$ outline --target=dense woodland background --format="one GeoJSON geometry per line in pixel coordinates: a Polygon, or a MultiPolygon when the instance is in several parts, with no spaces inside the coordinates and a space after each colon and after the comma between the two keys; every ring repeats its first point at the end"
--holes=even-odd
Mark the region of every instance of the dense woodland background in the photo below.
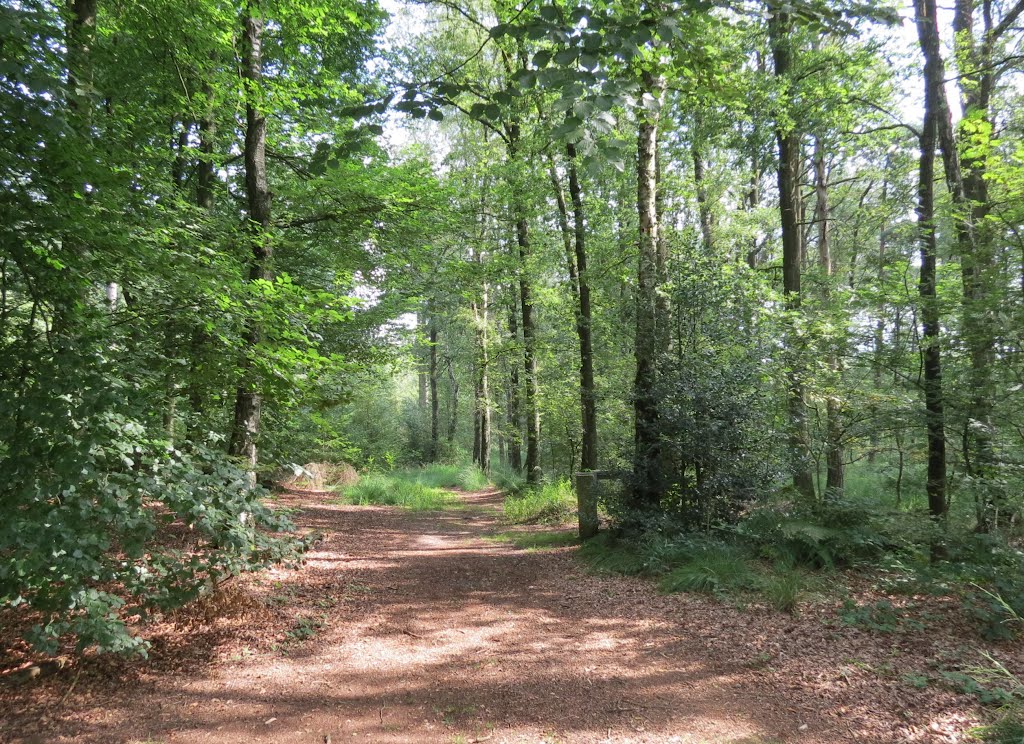
{"type": "Polygon", "coordinates": [[[702,534],[755,547],[761,556],[819,568],[864,562],[945,569],[962,589],[977,582],[994,633],[1024,605],[1017,540],[1024,482],[1024,116],[1021,82],[1024,2],[959,0],[939,14],[933,0],[905,8],[884,2],[530,2],[427,0],[387,12],[374,2],[302,0],[2,0],[0,36],[0,602],[34,618],[33,642],[52,651],[67,637],[111,651],[141,647],[123,621],[186,601],[219,576],[297,555],[285,518],[266,506],[262,486],[309,462],[348,463],[369,474],[432,462],[473,464],[505,489],[538,493],[583,470],[611,471],[602,504],[614,537],[662,556],[702,534]]]}

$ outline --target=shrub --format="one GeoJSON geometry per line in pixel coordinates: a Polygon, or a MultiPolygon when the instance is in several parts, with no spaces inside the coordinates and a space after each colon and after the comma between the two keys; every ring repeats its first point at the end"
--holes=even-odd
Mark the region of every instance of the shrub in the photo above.
{"type": "Polygon", "coordinates": [[[0,606],[23,607],[41,618],[31,631],[31,641],[43,652],[56,653],[63,637],[74,636],[80,649],[94,646],[101,651],[145,653],[145,644],[127,630],[126,618],[177,607],[198,596],[202,588],[222,577],[296,555],[300,542],[270,534],[291,529],[287,520],[263,504],[264,490],[249,488],[247,471],[223,454],[221,440],[193,444],[187,451],[170,448],[167,442],[152,435],[126,404],[134,394],[132,385],[120,379],[116,366],[82,352],[68,351],[37,361],[37,370],[21,392],[0,391],[0,500],[5,506],[0,529],[0,606]]]}

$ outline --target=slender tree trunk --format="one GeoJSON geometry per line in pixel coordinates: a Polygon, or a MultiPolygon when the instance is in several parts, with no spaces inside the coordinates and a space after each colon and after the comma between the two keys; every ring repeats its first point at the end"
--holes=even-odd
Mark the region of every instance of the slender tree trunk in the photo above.
{"type": "MultiPolygon", "coordinates": [[[[251,249],[250,282],[272,279],[272,246],[270,240],[271,210],[271,194],[268,184],[266,162],[266,118],[258,103],[258,91],[262,83],[262,43],[263,21],[253,12],[258,10],[258,4],[250,3],[246,7],[243,19],[243,65],[242,74],[245,91],[246,121],[245,139],[243,155],[248,213],[248,230],[251,249]]],[[[257,440],[260,424],[262,400],[248,355],[254,354],[260,339],[260,331],[254,322],[249,322],[244,339],[247,358],[243,366],[242,382],[236,393],[233,428],[229,448],[230,453],[243,459],[250,469],[250,477],[254,485],[257,462],[257,440]]]]}
{"type": "MultiPolygon", "coordinates": [[[[882,384],[886,306],[881,290],[873,336],[873,358],[872,362],[874,386],[877,392],[881,392],[882,384]]],[[[878,264],[877,273],[878,286],[880,290],[884,285],[885,277],[885,263],[887,252],[887,236],[888,226],[884,218],[879,228],[878,264]]],[[[868,453],[868,464],[874,464],[878,453],[879,441],[877,423],[873,422],[870,438],[870,447],[868,453]]],[[[882,184],[882,204],[888,204],[888,174],[882,184]]],[[[872,402],[871,408],[872,418],[876,418],[878,406],[872,402]]],[[[887,173],[891,163],[887,157],[886,166],[887,173]]]]}
{"type": "MultiPolygon", "coordinates": [[[[804,252],[802,231],[800,225],[801,206],[800,175],[801,170],[800,137],[792,128],[779,127],[776,132],[779,153],[778,180],[783,250],[783,282],[786,307],[791,315],[799,314],[801,303],[801,264],[804,252]]],[[[805,393],[805,365],[802,344],[794,329],[788,335],[787,345],[790,359],[787,375],[787,396],[790,434],[789,439],[793,484],[798,493],[805,498],[813,499],[815,495],[805,393]]],[[[792,72],[793,59],[790,47],[792,25],[788,14],[773,6],[769,26],[776,77],[786,80],[792,72]]]]}
{"type": "Polygon", "coordinates": [[[215,166],[214,159],[216,132],[216,124],[214,108],[214,100],[212,87],[207,82],[202,88],[204,97],[206,101],[206,110],[198,125],[199,135],[199,158],[197,172],[196,201],[199,207],[209,212],[213,210],[214,202],[215,166]]]}
{"type": "Polygon", "coordinates": [[[430,455],[431,462],[436,462],[440,456],[439,435],[439,429],[440,425],[439,418],[440,405],[438,387],[438,366],[437,357],[438,331],[435,317],[432,312],[429,319],[429,366],[428,370],[430,399],[430,434],[431,438],[430,455]]]}
{"type": "Polygon", "coordinates": [[[67,55],[69,107],[82,115],[81,124],[87,127],[91,125],[91,118],[86,113],[91,108],[90,101],[93,77],[92,49],[95,42],[98,0],[68,0],[67,55]]]}
{"type": "Polygon", "coordinates": [[[421,415],[425,415],[428,403],[428,391],[426,361],[423,347],[422,346],[422,339],[424,332],[424,322],[422,314],[418,312],[416,315],[416,325],[417,331],[416,340],[415,355],[417,372],[418,394],[418,404],[421,415]]]}
{"type": "Polygon", "coordinates": [[[531,281],[528,275],[528,264],[530,253],[528,226],[525,216],[520,216],[516,222],[516,231],[521,263],[519,280],[520,302],[523,338],[526,406],[526,459],[525,463],[527,482],[538,483],[541,475],[539,456],[540,432],[540,413],[538,401],[538,366],[536,354],[536,329],[534,323],[534,313],[531,281]]]}
{"type": "Polygon", "coordinates": [[[476,431],[475,460],[484,472],[489,472],[490,466],[491,416],[489,373],[490,357],[488,345],[488,308],[489,296],[488,287],[485,282],[482,290],[481,301],[472,303],[475,326],[476,358],[477,377],[475,387],[476,392],[475,411],[476,431]]]}
{"type": "Polygon", "coordinates": [[[919,39],[925,58],[925,115],[919,143],[920,154],[917,215],[921,261],[919,284],[920,312],[922,323],[922,346],[928,454],[926,489],[930,515],[938,520],[946,515],[946,454],[943,385],[941,364],[939,307],[936,292],[937,246],[934,205],[935,160],[936,141],[941,130],[940,119],[948,114],[943,87],[944,71],[939,51],[939,42],[935,0],[915,0],[915,10],[919,39]]]}
{"type": "MultiPolygon", "coordinates": [[[[67,0],[66,55],[67,80],[66,105],[66,116],[72,130],[70,145],[75,151],[65,164],[70,171],[78,171],[89,162],[90,155],[80,150],[91,150],[93,122],[92,88],[94,67],[92,54],[96,33],[97,0],[67,0]]],[[[68,205],[67,219],[69,228],[61,237],[63,249],[72,257],[86,253],[87,249],[74,226],[78,210],[87,200],[88,195],[84,187],[89,175],[85,173],[77,173],[67,180],[62,189],[68,205]]],[[[76,321],[79,309],[85,306],[87,299],[83,282],[69,283],[68,288],[52,298],[53,304],[52,332],[57,335],[69,334],[76,321]]]]}
{"type": "MultiPolygon", "coordinates": [[[[826,495],[832,498],[842,497],[845,484],[845,456],[842,439],[843,434],[842,407],[840,392],[842,380],[841,353],[845,339],[838,338],[834,341],[828,340],[829,347],[826,352],[826,363],[832,374],[832,379],[826,401],[826,495]]],[[[815,177],[816,213],[819,265],[822,275],[823,299],[826,311],[831,310],[831,288],[830,283],[834,268],[831,245],[830,215],[828,193],[828,176],[823,142],[820,137],[815,139],[814,167],[815,177]]]]}
{"type": "Polygon", "coordinates": [[[479,406],[479,402],[481,395],[480,390],[479,379],[474,379],[474,399],[473,422],[473,445],[472,462],[479,465],[481,458],[481,412],[479,406]]]}
{"type": "MultiPolygon", "coordinates": [[[[536,329],[534,315],[532,280],[530,274],[531,249],[528,218],[520,184],[513,183],[513,208],[515,219],[516,240],[519,254],[518,279],[523,341],[523,361],[525,378],[526,434],[526,482],[533,484],[540,481],[542,473],[540,465],[540,437],[541,421],[539,403],[539,374],[536,345],[536,329]]],[[[520,164],[518,152],[520,129],[518,124],[511,124],[508,131],[508,152],[510,164],[514,167],[520,164]]]]}
{"type": "Polygon", "coordinates": [[[459,395],[459,386],[458,379],[454,372],[452,357],[446,357],[446,368],[449,380],[449,384],[451,392],[451,402],[448,425],[446,435],[446,439],[449,449],[452,451],[457,431],[459,395]]]}
{"type": "Polygon", "coordinates": [[[585,471],[597,470],[598,466],[598,441],[592,322],[591,295],[587,262],[585,213],[577,166],[575,145],[567,144],[567,153],[570,196],[573,207],[573,232],[577,274],[579,311],[577,326],[577,333],[580,343],[580,387],[583,430],[582,434],[581,469],[585,471]]]}
{"type": "MultiPolygon", "coordinates": [[[[705,252],[710,256],[714,251],[714,217],[706,187],[706,168],[701,148],[694,135],[694,140],[691,144],[691,155],[694,169],[693,173],[697,199],[700,228],[705,252]]],[[[701,129],[698,125],[695,130],[701,129]]]]}
{"type": "Polygon", "coordinates": [[[581,471],[597,470],[596,397],[592,347],[590,289],[586,275],[586,234],[584,209],[576,162],[576,151],[573,145],[567,144],[567,164],[570,194],[573,207],[573,224],[570,229],[568,211],[561,184],[552,159],[550,173],[558,210],[558,220],[562,235],[573,298],[577,336],[579,341],[580,361],[579,371],[582,427],[581,471]]]}
{"type": "MultiPolygon", "coordinates": [[[[659,275],[659,224],[656,200],[658,188],[656,162],[659,116],[656,112],[641,111],[638,130],[637,161],[638,186],[637,199],[639,226],[635,353],[636,369],[634,389],[635,446],[632,501],[639,511],[654,511],[660,503],[662,474],[657,386],[657,358],[659,351],[658,279],[659,275]]],[[[660,86],[648,75],[646,89],[660,92],[660,86]]]]}
{"type": "MultiPolygon", "coordinates": [[[[510,364],[507,409],[509,435],[507,451],[508,455],[508,464],[517,471],[521,471],[523,466],[521,445],[522,441],[522,426],[520,402],[520,382],[518,364],[510,364]]],[[[514,291],[511,295],[511,304],[509,312],[508,325],[511,341],[515,344],[519,344],[518,317],[518,308],[514,291]]]]}
{"type": "MultiPolygon", "coordinates": [[[[203,116],[198,125],[199,141],[199,154],[196,177],[196,205],[207,213],[212,213],[214,206],[215,164],[214,159],[216,130],[213,92],[210,84],[204,84],[202,88],[206,106],[203,116]]],[[[190,330],[190,362],[187,393],[192,416],[192,423],[187,435],[191,440],[198,433],[198,429],[204,410],[204,395],[201,377],[202,365],[201,360],[209,339],[203,324],[195,323],[190,330]]]]}
{"type": "MultiPolygon", "coordinates": [[[[760,206],[760,183],[762,175],[757,152],[751,153],[751,178],[745,200],[746,211],[752,215],[760,206]]],[[[754,269],[759,265],[762,248],[761,242],[756,234],[750,238],[749,248],[746,254],[746,262],[749,268],[754,269]]]]}

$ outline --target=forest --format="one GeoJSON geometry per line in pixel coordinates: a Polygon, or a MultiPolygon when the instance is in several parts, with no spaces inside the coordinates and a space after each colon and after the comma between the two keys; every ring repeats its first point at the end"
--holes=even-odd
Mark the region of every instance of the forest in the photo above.
{"type": "MultiPolygon", "coordinates": [[[[243,663],[249,685],[262,687],[260,664],[325,664],[383,637],[357,635],[359,618],[384,617],[407,659],[450,618],[470,637],[516,611],[532,630],[509,630],[493,659],[450,672],[456,698],[349,696],[351,733],[377,741],[1024,742],[1024,362],[1024,0],[506,0],[0,0],[0,708],[24,711],[0,724],[0,741],[241,741],[329,741],[350,734],[318,708],[294,705],[320,728],[274,733],[287,715],[253,699],[246,714],[173,727],[157,714],[170,692],[144,681],[243,663]],[[732,662],[764,704],[697,691],[700,683],[661,666],[675,653],[651,623],[691,638],[679,654],[726,680],[732,662]],[[588,653],[632,680],[587,702],[577,686],[588,653]],[[574,682],[487,681],[517,659],[574,682]],[[581,634],[571,654],[541,617],[581,634]],[[699,726],[669,711],[711,710],[699,726]]],[[[370,685],[372,664],[338,684],[370,685]]],[[[230,680],[203,693],[238,700],[230,680]]]]}

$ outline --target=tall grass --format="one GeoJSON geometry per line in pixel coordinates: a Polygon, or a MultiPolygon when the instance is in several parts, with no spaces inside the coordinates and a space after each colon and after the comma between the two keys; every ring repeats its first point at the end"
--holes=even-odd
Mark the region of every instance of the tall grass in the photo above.
{"type": "Polygon", "coordinates": [[[564,479],[554,483],[549,483],[534,489],[529,489],[506,497],[504,503],[504,513],[506,521],[522,524],[557,524],[566,521],[575,514],[577,505],[574,491],[568,480],[564,479]]]}
{"type": "Polygon", "coordinates": [[[497,465],[492,465],[490,474],[491,480],[495,487],[501,490],[507,495],[516,495],[525,490],[527,485],[525,477],[521,473],[505,464],[499,464],[497,465]]]}
{"type": "Polygon", "coordinates": [[[343,490],[339,499],[341,503],[360,505],[392,505],[418,511],[439,510],[455,506],[458,502],[454,495],[440,488],[435,488],[413,480],[379,474],[373,474],[365,477],[358,483],[343,490]]]}
{"type": "Polygon", "coordinates": [[[415,510],[437,510],[454,507],[459,504],[458,498],[448,489],[459,489],[469,491],[485,489],[489,485],[486,476],[474,465],[433,464],[428,466],[367,475],[360,482],[341,489],[341,502],[359,505],[396,505],[415,510]]]}

